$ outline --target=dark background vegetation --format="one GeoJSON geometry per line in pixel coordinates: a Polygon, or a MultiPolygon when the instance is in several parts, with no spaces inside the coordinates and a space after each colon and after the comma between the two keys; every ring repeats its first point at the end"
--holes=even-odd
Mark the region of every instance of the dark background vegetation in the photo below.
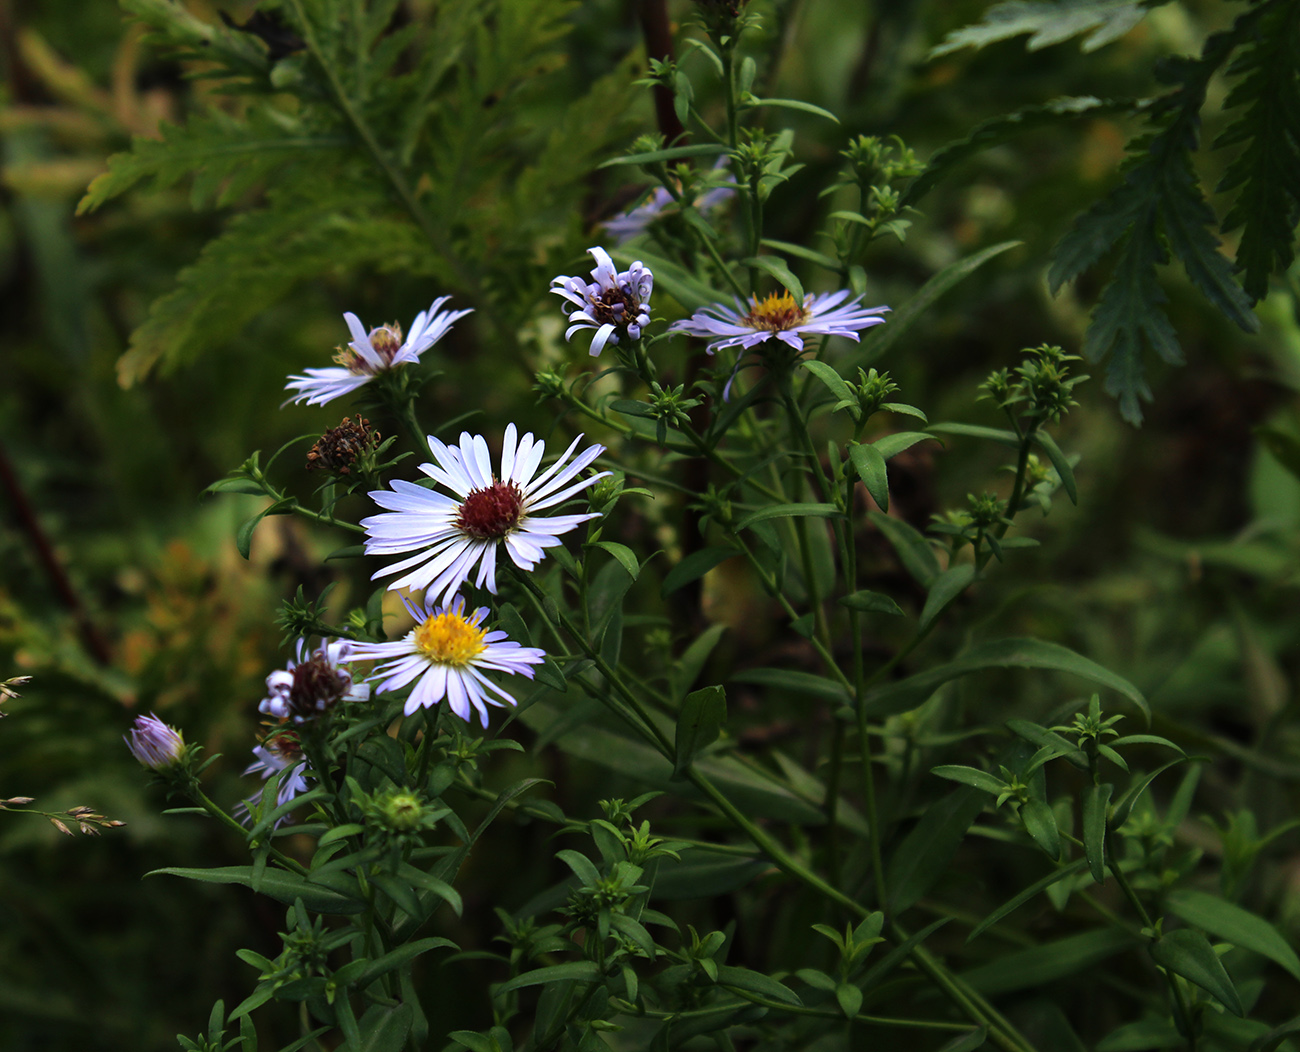
{"type": "MultiPolygon", "coordinates": [[[[248,455],[337,423],[347,406],[280,408],[285,374],[316,363],[344,336],[340,313],[404,322],[444,290],[479,310],[438,351],[446,375],[427,396],[426,421],[480,407],[490,431],[511,419],[545,430],[554,415],[529,390],[539,361],[585,360],[584,348],[559,344],[559,315],[545,289],[550,273],[575,273],[595,226],[638,189],[624,168],[599,172],[572,188],[570,217],[528,248],[535,289],[445,289],[426,277],[342,267],[321,274],[204,354],[123,388],[115,372],[131,333],[228,215],[256,202],[262,186],[219,208],[191,205],[189,185],[145,185],[88,215],[73,212],[108,155],[212,102],[211,88],[140,44],[140,32],[110,0],[0,1],[0,451],[6,476],[0,515],[0,674],[34,677],[0,726],[0,796],[31,795],[47,810],[86,803],[128,824],[97,839],[65,837],[37,818],[0,814],[0,1045],[9,1050],[166,1049],[177,1031],[197,1033],[215,997],[238,1003],[256,978],[233,954],[241,946],[274,955],[282,908],[244,891],[141,876],[155,867],[234,864],[243,846],[201,818],[159,816],[163,801],[119,742],[135,713],[154,712],[223,759],[211,770],[213,797],[231,804],[250,791],[242,778],[265,674],[284,662],[273,618],[281,598],[337,580],[340,608],[363,595],[363,572],[320,560],[342,542],[281,518],[265,522],[246,562],[234,550],[232,530],[259,505],[254,498],[199,499],[200,491],[248,455]]],[[[1300,352],[1294,285],[1279,284],[1260,309],[1262,332],[1243,337],[1171,271],[1166,286],[1188,365],[1157,370],[1144,427],[1125,425],[1098,380],[1086,385],[1059,443],[1080,453],[1078,509],[1059,501],[1037,551],[970,599],[976,623],[1061,641],[1132,679],[1153,699],[1159,732],[1227,751],[1205,778],[1197,812],[1220,822],[1247,805],[1265,830],[1291,814],[1299,767],[1293,730],[1300,487],[1258,441],[1257,428],[1295,429],[1300,352]]],[[[1073,41],[1030,53],[1018,41],[926,61],[944,34],[981,17],[982,2],[754,1],[764,9],[774,55],[761,73],[775,94],[808,100],[841,114],[842,128],[793,115],[806,167],[769,205],[773,237],[802,242],[819,214],[815,193],[850,133],[898,134],[923,158],[985,118],[1060,95],[1148,95],[1156,57],[1194,51],[1235,6],[1207,1],[1163,7],[1120,41],[1088,54],[1073,41]]],[[[1092,277],[1052,298],[1043,279],[1048,252],[1076,214],[1112,183],[1130,127],[1102,118],[1028,134],[970,160],[926,200],[906,243],[884,242],[868,265],[870,303],[898,303],[942,266],[1002,239],[1024,242],[945,296],[886,361],[908,400],[937,418],[994,424],[993,410],[972,397],[982,377],[1042,341],[1077,349],[1098,286],[1092,277]]],[[[516,908],[557,878],[544,829],[501,821],[461,876],[466,918],[444,933],[483,949],[497,929],[490,907],[516,908]]],[[[639,67],[640,29],[630,3],[590,0],[572,11],[561,64],[542,74],[533,119],[542,125],[596,78],[639,67]]],[[[897,506],[918,526],[997,476],[997,452],[959,441],[902,459],[892,472],[897,506]]],[[[1300,882],[1295,839],[1281,838],[1250,870],[1242,901],[1300,933],[1300,882]]],[[[551,777],[569,813],[591,815],[596,798],[637,791],[602,768],[549,751],[510,763],[551,777]]],[[[982,677],[959,691],[969,718],[991,724],[1016,714],[1045,718],[1062,697],[1022,679],[982,677]]],[[[488,967],[425,971],[431,1016],[451,1028],[486,1026],[488,967]]],[[[623,74],[606,135],[612,155],[654,123],[648,97],[623,74]]],[[[741,695],[732,710],[755,740],[820,717],[796,705],[774,712],[741,695]]],[[[811,918],[789,915],[767,945],[737,947],[754,968],[774,969],[811,918]]],[[[721,583],[708,608],[744,638],[753,592],[721,583]]],[[[1182,831],[1212,859],[1224,851],[1219,833],[1203,819],[1182,831]]],[[[247,18],[253,4],[187,3],[202,19],[247,18]]],[[[699,922],[724,925],[737,906],[724,897],[699,922]]],[[[428,18],[432,0],[408,0],[403,17],[428,18]]],[[[981,894],[956,882],[942,892],[954,901],[981,894]]],[[[1203,157],[1210,186],[1224,158],[1203,157]]]]}

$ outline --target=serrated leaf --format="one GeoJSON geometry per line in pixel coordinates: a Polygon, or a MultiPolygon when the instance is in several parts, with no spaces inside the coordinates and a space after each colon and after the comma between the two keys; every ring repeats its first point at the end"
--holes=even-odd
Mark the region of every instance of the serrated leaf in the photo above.
{"type": "Polygon", "coordinates": [[[1125,34],[1142,20],[1148,10],[1143,0],[1009,0],[988,9],[982,22],[952,32],[929,53],[932,59],[966,47],[982,48],[996,42],[1027,34],[1032,34],[1026,46],[1032,52],[1088,32],[1081,46],[1085,52],[1095,50],[1125,34]]]}
{"type": "Polygon", "coordinates": [[[1239,1017],[1244,1016],[1243,1006],[1233,983],[1209,941],[1198,932],[1186,928],[1166,933],[1150,945],[1149,952],[1157,963],[1205,990],[1217,999],[1230,1011],[1239,1017]]]}

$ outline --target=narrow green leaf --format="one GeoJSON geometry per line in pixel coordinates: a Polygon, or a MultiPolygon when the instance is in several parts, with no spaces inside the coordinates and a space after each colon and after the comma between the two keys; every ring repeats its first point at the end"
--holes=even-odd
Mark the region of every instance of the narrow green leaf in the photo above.
{"type": "Polygon", "coordinates": [[[1186,1040],[1167,1019],[1145,1019],[1118,1027],[1096,1044],[1094,1052],[1144,1052],[1152,1049],[1175,1048],[1186,1048],[1186,1040]]]}
{"type": "Polygon", "coordinates": [[[889,495],[886,462],[881,452],[872,445],[851,443],[848,448],[849,455],[855,469],[873,499],[882,511],[888,511],[889,495]]]}
{"type": "Polygon", "coordinates": [[[1004,252],[1019,245],[1020,241],[1008,241],[990,247],[944,268],[932,277],[905,303],[890,314],[888,324],[877,327],[871,336],[868,358],[873,361],[883,356],[925,313],[937,299],[985,263],[1004,252]]]}
{"type": "Polygon", "coordinates": [[[1096,884],[1104,883],[1106,874],[1106,856],[1105,847],[1109,802],[1114,787],[1109,783],[1085,786],[1082,797],[1082,825],[1085,853],[1091,874],[1096,884]]]}
{"type": "Polygon", "coordinates": [[[957,765],[940,765],[931,769],[931,774],[976,788],[996,796],[1004,790],[1005,782],[1000,778],[988,772],[972,767],[957,765]]]}
{"type": "Polygon", "coordinates": [[[592,982],[599,981],[601,974],[599,968],[594,961],[581,960],[537,969],[527,972],[508,980],[495,988],[496,995],[501,996],[525,987],[549,984],[567,981],[592,982]]]}
{"type": "Polygon", "coordinates": [[[598,541],[589,546],[600,548],[614,556],[632,578],[636,579],[640,571],[640,564],[635,554],[626,546],[615,542],[603,541],[598,541]]]}
{"type": "Polygon", "coordinates": [[[726,152],[727,148],[720,144],[697,144],[695,145],[679,146],[618,157],[608,160],[596,167],[601,168],[623,165],[644,165],[692,157],[715,156],[726,152]]]}
{"type": "Polygon", "coordinates": [[[768,506],[748,515],[735,525],[736,532],[748,528],[756,523],[775,518],[790,517],[820,517],[825,518],[838,517],[842,514],[834,504],[822,503],[787,503],[768,506]]]}
{"type": "Polygon", "coordinates": [[[849,385],[832,366],[827,363],[813,359],[804,359],[801,363],[804,369],[816,376],[831,392],[837,398],[857,402],[857,396],[849,385]]]}
{"type": "Polygon", "coordinates": [[[718,969],[717,984],[758,994],[771,1000],[802,1008],[803,1002],[794,992],[775,979],[762,973],[739,967],[721,965],[718,969]]]}
{"type": "Polygon", "coordinates": [[[863,1000],[863,991],[858,987],[849,983],[838,983],[835,989],[836,997],[840,1007],[846,1018],[854,1019],[861,1008],[863,1000]]]}
{"type": "MultiPolygon", "coordinates": [[[[267,869],[261,877],[260,892],[281,902],[291,904],[297,899],[301,899],[306,907],[314,912],[330,914],[350,914],[362,912],[366,907],[364,900],[351,898],[334,890],[281,870],[267,869]]],[[[145,876],[160,875],[172,875],[207,883],[236,884],[251,888],[253,874],[251,866],[208,868],[206,869],[167,867],[148,872],[145,876]]]]}
{"type": "Polygon", "coordinates": [[[849,608],[865,612],[870,612],[901,616],[904,612],[892,598],[884,594],[868,590],[861,590],[839,598],[839,604],[849,608]]]}
{"type": "Polygon", "coordinates": [[[968,943],[1005,917],[1048,888],[1060,881],[1073,876],[1083,870],[1087,864],[1086,860],[1079,859],[1041,879],[1020,892],[1001,905],[974,927],[966,939],[968,943]]]}
{"type": "Polygon", "coordinates": [[[1276,1052],[1284,1040],[1300,1033],[1300,1015],[1286,1023],[1274,1028],[1251,1043],[1247,1052],[1276,1052]]]}
{"type": "Polygon", "coordinates": [[[907,523],[879,512],[868,513],[869,519],[892,545],[904,567],[918,583],[928,588],[940,572],[938,560],[931,546],[925,537],[907,523]]]}
{"type": "Polygon", "coordinates": [[[842,269],[839,263],[835,258],[794,243],[779,240],[764,238],[760,243],[765,247],[772,248],[778,251],[816,264],[826,269],[839,273],[842,269]]]}
{"type": "Polygon", "coordinates": [[[804,300],[804,292],[802,284],[784,261],[774,256],[757,256],[744,258],[740,262],[746,266],[761,269],[770,275],[782,285],[792,296],[797,304],[802,304],[804,300]]]}
{"type": "Polygon", "coordinates": [[[971,1052],[984,1046],[987,1039],[987,1027],[981,1026],[966,1033],[958,1036],[939,1048],[937,1052],[971,1052]]]}
{"type": "Polygon", "coordinates": [[[975,567],[973,563],[964,563],[949,568],[937,577],[931,585],[919,621],[919,630],[925,631],[934,620],[946,609],[949,604],[966,590],[975,578],[975,567]]]}
{"type": "Polygon", "coordinates": [[[850,699],[849,694],[841,684],[834,680],[814,674],[796,670],[771,667],[761,667],[738,672],[729,677],[731,681],[763,685],[788,691],[794,694],[817,698],[836,703],[847,703],[850,699]]]}
{"type": "Polygon", "coordinates": [[[962,788],[944,797],[928,808],[916,826],[908,833],[889,860],[886,883],[889,893],[889,910],[899,914],[925,895],[936,880],[947,870],[955,853],[971,824],[987,803],[985,794],[973,788],[962,788]]]}
{"type": "Polygon", "coordinates": [[[1020,440],[1015,433],[1009,430],[955,422],[941,422],[929,425],[928,431],[992,441],[1013,448],[1019,448],[1020,440]]]}
{"type": "Polygon", "coordinates": [[[959,974],[961,979],[982,993],[993,996],[1024,989],[1038,989],[1051,982],[1069,977],[1139,943],[1137,937],[1125,931],[1107,928],[1090,931],[1001,956],[994,961],[959,974]]]}
{"type": "Polygon", "coordinates": [[[1032,797],[1020,807],[1020,818],[1026,830],[1034,841],[1054,860],[1059,859],[1061,848],[1059,831],[1053,810],[1045,801],[1032,797]]]}
{"type": "Polygon", "coordinates": [[[675,778],[682,776],[700,752],[717,740],[726,721],[726,705],[724,688],[714,685],[689,693],[683,701],[676,725],[675,742],[676,752],[673,774],[675,778]]]}
{"type": "Polygon", "coordinates": [[[1203,935],[1191,929],[1183,928],[1165,934],[1150,945],[1149,952],[1157,963],[1205,990],[1222,1003],[1224,1007],[1239,1017],[1244,1016],[1243,1008],[1235,987],[1210,943],[1203,935]]]}
{"type": "Polygon", "coordinates": [[[1300,958],[1285,937],[1269,922],[1253,913],[1213,895],[1190,889],[1175,889],[1166,899],[1167,908],[1183,920],[1241,948],[1257,953],[1274,961],[1300,981],[1300,958]]]}
{"type": "Polygon", "coordinates": [[[954,661],[870,691],[863,701],[867,711],[875,716],[894,715],[914,709],[927,700],[939,687],[955,678],[986,669],[1015,667],[1053,670],[1074,674],[1111,688],[1130,700],[1149,718],[1149,708],[1144,696],[1133,684],[1102,666],[1065,647],[1039,639],[1012,637],[978,644],[954,661]]]}
{"type": "Polygon", "coordinates": [[[741,554],[738,548],[731,547],[708,547],[692,553],[672,568],[665,577],[661,589],[661,596],[665,597],[680,588],[704,575],[722,562],[741,554]]]}
{"type": "Polygon", "coordinates": [[[1071,502],[1078,505],[1077,487],[1072,468],[1067,458],[1050,434],[1040,430],[1034,433],[1034,438],[1037,443],[1045,452],[1061,480],[1062,486],[1071,502]]]}
{"type": "MultiPolygon", "coordinates": [[[[357,1024],[360,1031],[359,1044],[346,1043],[340,1046],[338,1052],[400,1052],[405,1046],[413,1023],[414,1015],[412,1007],[408,1004],[386,1005],[371,1005],[357,1024]]],[[[338,1004],[346,1003],[346,998],[340,998],[338,1004]]]]}
{"type": "Polygon", "coordinates": [[[751,96],[743,101],[743,108],[774,107],[791,109],[809,113],[839,124],[839,118],[829,110],[801,100],[780,98],[764,99],[756,99],[751,96]]]}
{"type": "Polygon", "coordinates": [[[935,436],[922,432],[897,432],[886,435],[872,443],[875,449],[887,460],[924,440],[931,439],[938,441],[935,436]]]}

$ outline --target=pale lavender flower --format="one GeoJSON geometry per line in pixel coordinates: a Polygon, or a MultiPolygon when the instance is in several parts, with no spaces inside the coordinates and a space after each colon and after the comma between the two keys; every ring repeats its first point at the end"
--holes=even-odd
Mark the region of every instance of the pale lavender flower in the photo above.
{"type": "Polygon", "coordinates": [[[473,310],[441,311],[441,307],[450,297],[444,296],[435,300],[428,309],[417,315],[404,341],[400,325],[385,325],[367,332],[356,315],[349,312],[343,315],[353,339],[335,355],[336,367],[305,369],[303,375],[291,375],[285,389],[294,392],[294,396],[283,404],[305,402],[322,405],[358,389],[380,373],[418,362],[421,354],[439,340],[456,320],[473,310]]]}
{"type": "MultiPolygon", "coordinates": [[[[243,775],[260,774],[264,781],[280,771],[288,771],[279,779],[276,806],[282,806],[308,790],[306,761],[303,755],[300,742],[296,734],[292,732],[281,732],[265,740],[253,748],[255,759],[244,771],[243,775]]],[[[234,813],[238,820],[247,825],[251,807],[261,805],[264,788],[236,806],[234,813]]],[[[290,817],[284,814],[274,825],[279,826],[290,817]]]]}
{"type": "MultiPolygon", "coordinates": [[[[667,189],[662,186],[656,188],[644,202],[635,208],[619,214],[602,224],[607,233],[615,237],[617,245],[621,245],[644,232],[651,222],[672,205],[674,199],[667,189]]],[[[717,186],[700,195],[693,203],[697,211],[704,213],[719,207],[736,194],[733,186],[717,186]]],[[[715,162],[714,169],[720,169],[729,163],[729,158],[724,154],[715,162]]],[[[734,183],[734,176],[727,172],[724,177],[728,183],[734,183]]]]}
{"type": "Polygon", "coordinates": [[[483,727],[488,725],[487,706],[517,705],[516,699],[483,675],[489,670],[534,678],[532,666],[545,660],[545,652],[508,639],[504,631],[488,629],[482,624],[489,611],[482,606],[466,617],[464,597],[457,595],[450,605],[438,606],[427,596],[423,609],[403,599],[416,624],[400,641],[357,644],[357,656],[378,661],[373,678],[378,692],[395,691],[415,682],[403,709],[407,716],[439,704],[445,697],[452,711],[468,722],[471,718],[471,708],[478,712],[483,727]]]}
{"type": "Polygon", "coordinates": [[[618,272],[604,248],[594,247],[588,250],[598,265],[590,272],[593,280],[589,282],[580,277],[558,276],[553,279],[551,291],[568,301],[562,307],[571,322],[565,334],[566,341],[581,329],[595,329],[589,353],[598,356],[607,344],[618,344],[621,336],[636,342],[650,319],[649,302],[653,287],[653,274],[639,261],[634,262],[627,271],[618,272]]]}
{"type": "Polygon", "coordinates": [[[147,716],[137,716],[129,737],[124,736],[124,740],[133,756],[145,766],[157,771],[164,771],[176,766],[183,760],[186,749],[182,734],[151,714],[147,716]]]}
{"type": "Polygon", "coordinates": [[[562,504],[610,472],[603,472],[574,482],[575,477],[605,451],[603,445],[592,445],[570,461],[581,434],[549,468],[537,475],[546,446],[527,432],[520,440],[512,422],[504,433],[500,478],[493,473],[487,443],[482,436],[461,433],[458,447],[447,446],[431,435],[427,438],[437,463],[420,464],[420,471],[457,495],[455,499],[403,480],[392,480],[392,491],[373,491],[369,495],[388,512],[360,520],[367,533],[366,554],[417,553],[372,575],[372,579],[402,573],[388,589],[427,590],[447,603],[479,564],[474,584],[496,594],[495,571],[499,546],[503,546],[516,566],[529,571],[544,557],[546,548],[561,545],[560,535],[597,516],[593,513],[541,516],[537,512],[562,504]]]}
{"type": "Polygon", "coordinates": [[[339,702],[366,701],[370,695],[368,684],[355,684],[347,664],[356,659],[353,653],[354,644],[348,640],[323,641],[320,647],[307,654],[305,641],[300,639],[297,645],[296,660],[290,661],[286,669],[273,672],[266,678],[267,696],[259,703],[259,712],[281,720],[292,719],[296,724],[322,714],[339,702]]]}
{"type": "Polygon", "coordinates": [[[735,311],[719,303],[699,309],[691,318],[672,323],[668,330],[711,340],[706,349],[710,354],[721,348],[736,346],[748,350],[774,337],[800,353],[804,348],[804,337],[835,335],[857,340],[859,331],[886,321],[880,315],[888,311],[888,307],[861,308],[858,304],[860,296],[841,306],[851,293],[843,290],[832,293],[807,294],[801,306],[788,291],[781,294],[773,293],[761,301],[755,296],[749,308],[737,298],[735,311]]]}

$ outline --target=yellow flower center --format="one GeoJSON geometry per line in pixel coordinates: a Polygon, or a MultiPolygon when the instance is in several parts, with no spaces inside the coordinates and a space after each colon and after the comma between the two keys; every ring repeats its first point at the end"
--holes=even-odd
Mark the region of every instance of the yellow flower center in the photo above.
{"type": "Polygon", "coordinates": [[[486,632],[472,624],[459,614],[450,611],[431,616],[415,629],[415,642],[418,649],[432,662],[453,667],[463,667],[487,648],[483,640],[486,632]]]}
{"type": "Polygon", "coordinates": [[[366,360],[349,346],[338,347],[333,360],[355,375],[376,375],[379,370],[389,368],[402,346],[402,329],[396,322],[372,330],[369,335],[370,347],[381,359],[381,366],[377,368],[366,360]]]}
{"type": "Polygon", "coordinates": [[[789,330],[807,321],[810,316],[802,304],[797,304],[790,292],[786,291],[782,294],[772,293],[762,300],[754,296],[754,307],[741,321],[752,328],[774,332],[789,330]]]}

